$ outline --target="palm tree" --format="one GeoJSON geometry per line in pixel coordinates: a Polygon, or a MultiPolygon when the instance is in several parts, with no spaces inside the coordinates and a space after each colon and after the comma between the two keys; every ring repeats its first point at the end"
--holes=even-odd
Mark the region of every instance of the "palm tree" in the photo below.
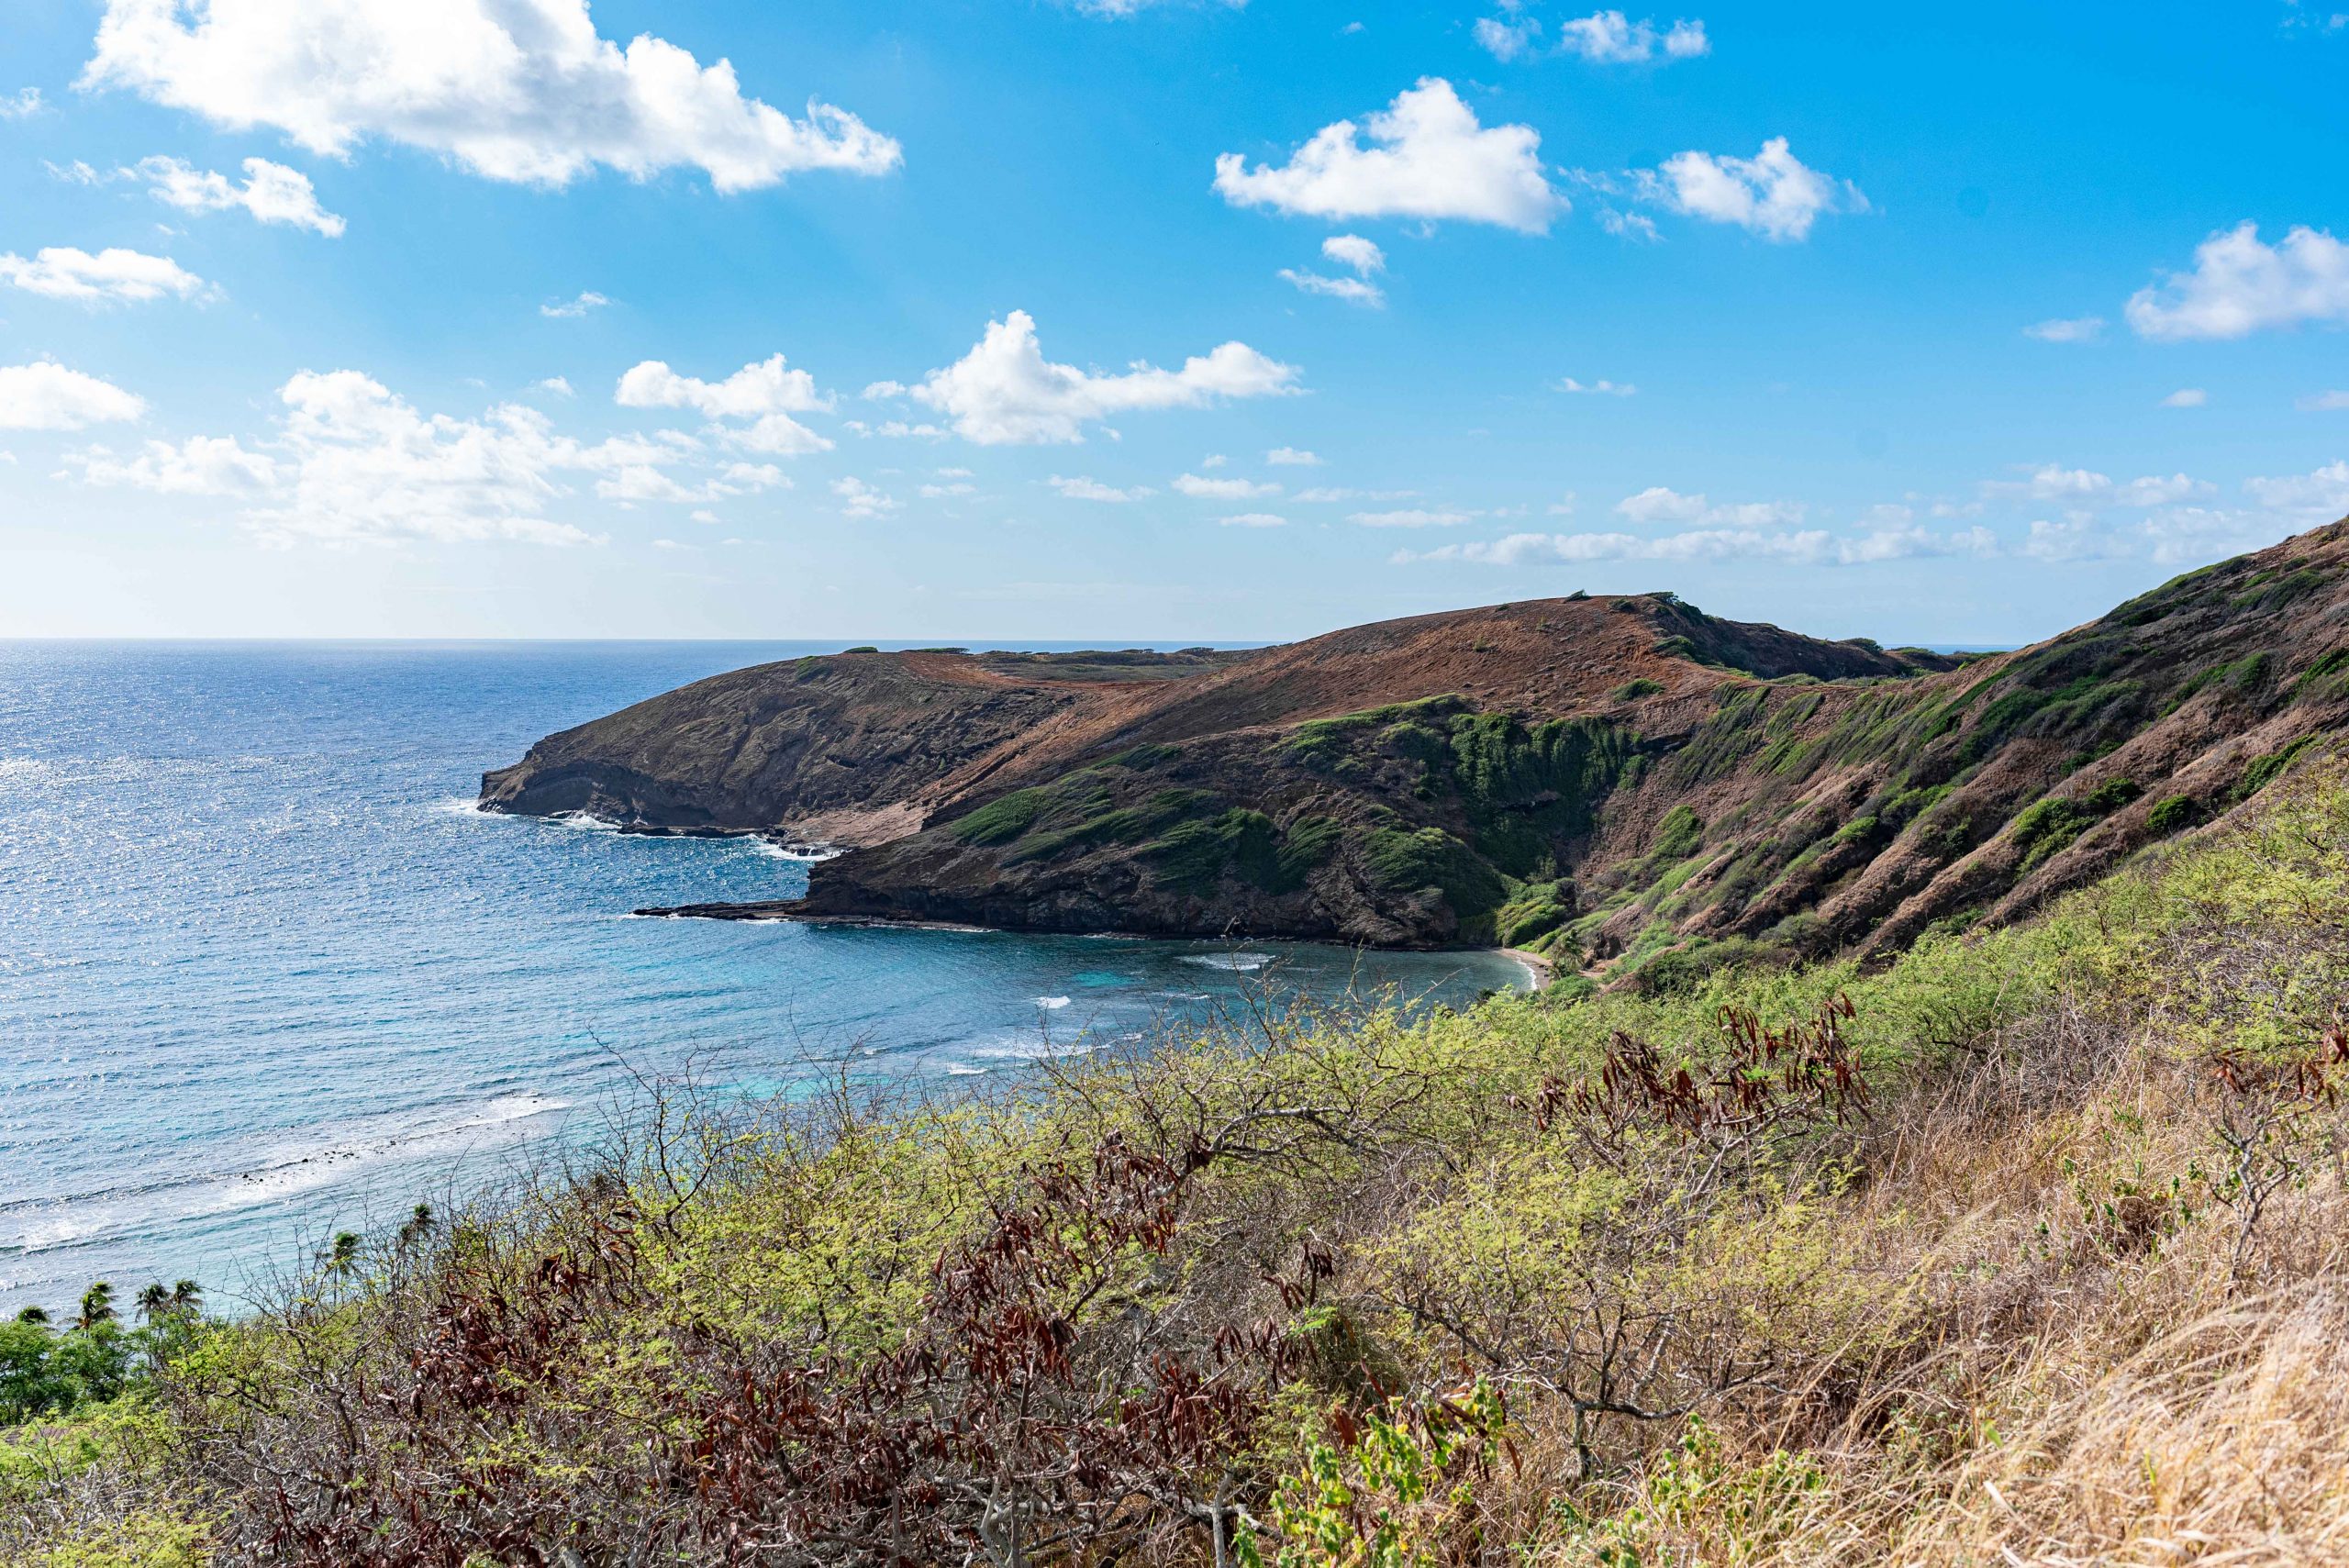
{"type": "Polygon", "coordinates": [[[106,1281],[97,1281],[87,1289],[81,1299],[81,1310],[75,1325],[80,1329],[86,1331],[114,1321],[117,1316],[113,1302],[113,1287],[106,1281]]]}
{"type": "Polygon", "coordinates": [[[174,1283],[171,1291],[171,1306],[174,1312],[194,1316],[200,1310],[203,1294],[202,1286],[194,1279],[183,1279],[174,1283]]]}
{"type": "Polygon", "coordinates": [[[37,1306],[23,1307],[17,1315],[17,1321],[23,1324],[44,1326],[50,1322],[50,1316],[45,1309],[37,1306]]]}
{"type": "Polygon", "coordinates": [[[411,1218],[402,1225],[398,1233],[398,1240],[402,1246],[410,1245],[429,1234],[435,1228],[437,1221],[433,1209],[429,1203],[418,1202],[414,1207],[411,1218]]]}
{"type": "Polygon", "coordinates": [[[328,1262],[330,1271],[340,1273],[348,1272],[357,1263],[362,1239],[356,1232],[343,1231],[336,1234],[333,1239],[328,1262]]]}
{"type": "Polygon", "coordinates": [[[169,1291],[158,1281],[143,1287],[137,1296],[137,1308],[142,1321],[150,1326],[171,1310],[171,1296],[169,1291]]]}

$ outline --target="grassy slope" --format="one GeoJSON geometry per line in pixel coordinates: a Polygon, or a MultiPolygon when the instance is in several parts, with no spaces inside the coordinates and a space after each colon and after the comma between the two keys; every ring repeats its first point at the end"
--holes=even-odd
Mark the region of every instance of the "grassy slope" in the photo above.
{"type": "Polygon", "coordinates": [[[608,1161],[420,1240],[381,1239],[256,1322],[218,1330],[125,1400],[0,1450],[0,1551],[29,1562],[559,1561],[840,1562],[1086,1561],[1299,1562],[2314,1562],[2349,1560],[2349,1267],[2339,1005],[2349,985],[2349,782],[2332,772],[2277,783],[2260,818],[2198,834],[2007,930],[1928,937],[1889,966],[1720,971],[1668,995],[1508,998],[1407,1028],[1388,1017],[1270,1018],[1274,1050],[1184,1040],[1149,1059],[1077,1058],[994,1102],[872,1108],[846,1093],[743,1121],[662,1105],[608,1161]]]}

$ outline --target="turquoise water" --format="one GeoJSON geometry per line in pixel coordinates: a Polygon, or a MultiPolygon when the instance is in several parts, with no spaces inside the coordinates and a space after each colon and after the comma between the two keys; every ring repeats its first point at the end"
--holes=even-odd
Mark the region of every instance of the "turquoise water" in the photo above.
{"type": "Polygon", "coordinates": [[[1407,995],[1454,1001],[1525,976],[1492,954],[1359,954],[1330,948],[629,919],[645,904],[793,896],[806,870],[751,841],[654,840],[470,810],[481,771],[516,760],[535,738],[710,673],[843,644],[325,645],[0,644],[0,1307],[66,1305],[90,1282],[199,1277],[225,1307],[266,1270],[293,1263],[335,1228],[395,1218],[417,1198],[461,1191],[626,1100],[629,1072],[673,1073],[691,1060],[704,1077],[754,1092],[788,1087],[813,1059],[850,1059],[863,1072],[942,1086],[983,1083],[1031,1057],[1145,1035],[1156,1020],[1231,1004],[1260,984],[1327,996],[1392,983],[1407,995]]]}

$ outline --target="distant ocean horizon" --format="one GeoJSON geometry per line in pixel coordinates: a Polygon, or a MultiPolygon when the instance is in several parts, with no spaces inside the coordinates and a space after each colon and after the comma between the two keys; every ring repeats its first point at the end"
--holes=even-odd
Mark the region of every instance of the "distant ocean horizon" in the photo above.
{"type": "Polygon", "coordinates": [[[719,1087],[752,1095],[790,1091],[814,1059],[844,1060],[876,1081],[949,1085],[1002,1073],[1041,1055],[1133,1042],[1161,1024],[1231,1005],[1260,982],[1330,999],[1391,985],[1405,997],[1453,1002],[1526,980],[1522,967],[1495,953],[1383,954],[1321,946],[639,920],[626,912],[643,904],[795,896],[807,868],[756,840],[663,840],[473,810],[480,773],[518,760],[532,740],[692,680],[747,665],[849,648],[1251,647],[1224,641],[865,639],[783,641],[265,640],[0,640],[0,1309],[68,1307],[87,1284],[197,1278],[231,1311],[250,1282],[292,1266],[335,1229],[396,1220],[410,1205],[486,1181],[628,1096],[632,1074],[695,1066],[719,1087]]]}

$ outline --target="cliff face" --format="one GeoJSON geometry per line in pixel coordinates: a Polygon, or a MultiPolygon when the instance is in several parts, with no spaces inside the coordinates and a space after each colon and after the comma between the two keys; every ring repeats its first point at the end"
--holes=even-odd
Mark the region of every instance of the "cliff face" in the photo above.
{"type": "Polygon", "coordinates": [[[1664,595],[1538,601],[1383,623],[1241,656],[847,655],[719,676],[550,740],[484,783],[484,803],[516,810],[587,809],[654,825],[787,828],[863,846],[816,869],[803,915],[944,919],[1036,929],[1281,934],[1416,946],[1498,941],[1546,949],[1564,961],[1683,969],[1763,948],[1801,953],[1898,943],[1932,922],[2006,918],[2145,844],[2225,812],[2349,719],[2349,524],[2334,526],[2179,579],[2047,644],[1966,662],[1718,620],[1664,595]]]}

